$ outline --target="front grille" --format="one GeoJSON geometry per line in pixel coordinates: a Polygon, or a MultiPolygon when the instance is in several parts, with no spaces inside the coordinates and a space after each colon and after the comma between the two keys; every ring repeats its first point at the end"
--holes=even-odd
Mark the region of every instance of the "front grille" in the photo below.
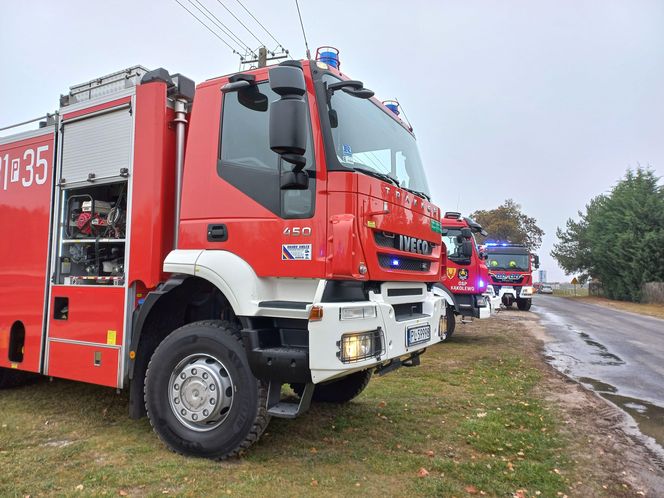
{"type": "MultiPolygon", "coordinates": [[[[407,252],[413,252],[406,248],[412,237],[405,236],[388,232],[374,231],[374,237],[375,241],[378,246],[400,250],[404,250],[407,252]]],[[[420,254],[431,255],[436,244],[426,241],[426,245],[422,244],[418,247],[423,248],[420,254]]]]}
{"type": "Polygon", "coordinates": [[[431,262],[425,260],[409,257],[405,257],[386,254],[378,254],[378,258],[380,266],[387,269],[420,272],[427,272],[430,270],[431,262]]]}
{"type": "Polygon", "coordinates": [[[524,279],[524,275],[516,274],[512,277],[508,276],[511,274],[499,273],[494,273],[490,275],[494,282],[498,282],[504,285],[517,284],[521,283],[524,279]]]}

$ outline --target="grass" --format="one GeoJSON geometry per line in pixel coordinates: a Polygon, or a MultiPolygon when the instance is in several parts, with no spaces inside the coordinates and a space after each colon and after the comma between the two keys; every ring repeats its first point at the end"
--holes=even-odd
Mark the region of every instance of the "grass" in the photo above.
{"type": "Polygon", "coordinates": [[[568,288],[554,289],[553,294],[557,296],[570,297],[585,297],[589,295],[588,287],[577,286],[577,289],[575,290],[572,288],[568,288]]]}
{"type": "Polygon", "coordinates": [[[612,300],[604,297],[588,296],[580,296],[581,301],[610,308],[654,317],[664,319],[664,304],[651,304],[612,300]]]}
{"type": "Polygon", "coordinates": [[[564,429],[555,409],[544,401],[540,390],[543,374],[537,355],[524,353],[523,342],[533,342],[519,323],[495,319],[461,327],[454,341],[428,350],[420,367],[402,370],[372,381],[362,395],[346,406],[314,405],[308,413],[296,420],[273,419],[262,439],[243,458],[220,463],[178,456],[166,450],[153,433],[147,421],[127,419],[127,395],[99,387],[58,380],[0,392],[0,496],[81,495],[148,496],[178,495],[187,496],[254,495],[302,496],[311,494],[337,496],[390,495],[467,496],[471,495],[508,496],[523,488],[525,496],[562,496],[582,469],[564,454],[573,436],[564,429]]]}

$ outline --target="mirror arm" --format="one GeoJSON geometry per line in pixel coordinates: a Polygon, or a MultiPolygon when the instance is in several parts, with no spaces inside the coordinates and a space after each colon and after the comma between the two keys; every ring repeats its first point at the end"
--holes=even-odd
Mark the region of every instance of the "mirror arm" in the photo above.
{"type": "Polygon", "coordinates": [[[243,80],[225,84],[221,89],[222,93],[229,93],[238,91],[243,88],[247,88],[253,84],[248,81],[243,80]]]}

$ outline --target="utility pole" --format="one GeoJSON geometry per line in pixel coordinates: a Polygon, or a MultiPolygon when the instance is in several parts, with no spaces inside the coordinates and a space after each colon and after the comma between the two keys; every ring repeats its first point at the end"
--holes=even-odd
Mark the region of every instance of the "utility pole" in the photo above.
{"type": "Polygon", "coordinates": [[[266,67],[267,63],[267,49],[263,46],[258,49],[258,66],[259,68],[266,67]]]}

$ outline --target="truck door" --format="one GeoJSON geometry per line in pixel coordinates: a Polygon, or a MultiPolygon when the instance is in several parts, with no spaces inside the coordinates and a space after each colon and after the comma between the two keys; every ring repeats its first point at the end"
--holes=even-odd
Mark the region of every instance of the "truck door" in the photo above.
{"type": "Polygon", "coordinates": [[[315,99],[312,86],[307,93],[310,113],[305,172],[310,176],[307,190],[281,190],[280,185],[280,172],[292,167],[269,148],[269,106],[280,97],[270,89],[266,70],[256,74],[257,83],[250,91],[252,95],[244,95],[242,91],[222,94],[222,84],[197,90],[189,135],[182,203],[181,248],[204,248],[230,251],[248,262],[259,276],[315,277],[323,275],[325,266],[326,206],[319,193],[324,186],[318,151],[314,149],[314,136],[311,125],[315,111],[315,99]]]}
{"type": "Polygon", "coordinates": [[[51,216],[51,203],[53,187],[53,165],[55,138],[55,126],[49,126],[35,131],[23,133],[0,141],[0,367],[10,367],[39,373],[41,356],[48,269],[49,224],[51,216]]]}

